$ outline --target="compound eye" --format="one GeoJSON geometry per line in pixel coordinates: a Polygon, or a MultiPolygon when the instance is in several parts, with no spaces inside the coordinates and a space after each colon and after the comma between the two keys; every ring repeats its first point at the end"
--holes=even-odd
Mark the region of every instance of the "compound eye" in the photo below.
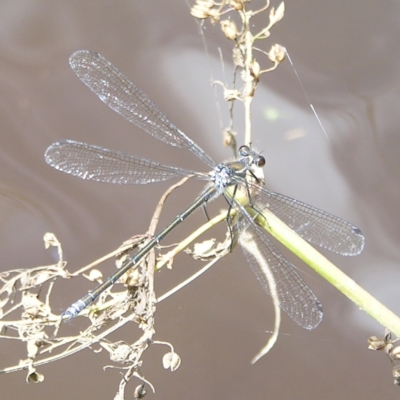
{"type": "Polygon", "coordinates": [[[266,162],[265,158],[263,156],[259,156],[257,161],[256,164],[258,167],[262,167],[265,166],[266,162]]]}
{"type": "Polygon", "coordinates": [[[250,148],[246,145],[242,145],[239,149],[239,155],[243,157],[244,157],[248,156],[250,152],[250,148]]]}

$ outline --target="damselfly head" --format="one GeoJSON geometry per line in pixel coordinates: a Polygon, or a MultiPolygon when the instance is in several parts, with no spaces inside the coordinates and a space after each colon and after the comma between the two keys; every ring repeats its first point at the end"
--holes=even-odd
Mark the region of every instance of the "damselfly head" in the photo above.
{"type": "Polygon", "coordinates": [[[239,149],[239,154],[241,158],[241,159],[246,158],[247,160],[247,164],[250,165],[254,165],[258,167],[262,167],[265,166],[266,162],[265,158],[255,151],[250,148],[250,147],[246,145],[242,145],[239,149]]]}

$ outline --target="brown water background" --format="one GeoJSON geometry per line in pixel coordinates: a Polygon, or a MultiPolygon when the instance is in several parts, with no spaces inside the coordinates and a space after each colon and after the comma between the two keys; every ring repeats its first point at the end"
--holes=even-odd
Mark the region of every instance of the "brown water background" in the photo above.
{"type": "MultiPolygon", "coordinates": [[[[232,155],[222,147],[219,116],[210,82],[209,60],[219,65],[212,29],[206,32],[213,45],[207,58],[198,31],[184,1],[54,1],[50,2],[3,0],[0,4],[0,238],[1,270],[31,267],[56,261],[56,255],[43,249],[43,233],[53,231],[61,241],[71,271],[82,266],[118,246],[131,235],[146,232],[155,205],[168,184],[127,187],[86,182],[55,171],[44,163],[43,154],[51,142],[68,138],[150,157],[168,164],[201,169],[202,164],[140,132],[101,103],[72,73],[67,60],[75,50],[88,49],[99,51],[144,90],[172,121],[219,161],[232,155]]],[[[400,62],[400,4],[396,2],[333,1],[288,1],[285,18],[273,32],[273,41],[284,45],[289,51],[312,103],[317,109],[330,139],[326,138],[315,119],[288,62],[262,80],[253,108],[254,144],[267,157],[266,178],[268,187],[336,214],[358,226],[366,236],[366,248],[359,257],[348,258],[327,254],[330,259],[391,309],[399,314],[400,252],[399,248],[400,148],[399,108],[400,62]],[[273,109],[278,119],[267,119],[273,109]],[[297,140],[287,140],[297,133],[301,135],[297,140]]],[[[156,317],[156,339],[171,341],[182,358],[181,368],[173,374],[161,368],[164,349],[155,346],[146,355],[144,371],[158,391],[147,398],[172,399],[398,399],[400,389],[392,384],[389,363],[384,356],[367,350],[367,336],[383,334],[382,328],[293,257],[291,261],[309,274],[304,276],[322,302],[325,312],[323,323],[313,332],[304,331],[284,316],[283,335],[271,353],[252,367],[250,360],[265,343],[274,323],[271,303],[248,268],[239,248],[205,275],[167,301],[158,305],[156,317]]],[[[1,399],[112,399],[119,381],[118,371],[101,369],[107,362],[106,354],[94,355],[90,350],[41,369],[47,377],[42,385],[26,384],[24,373],[0,376],[1,399]]],[[[173,271],[164,271],[156,276],[157,293],[161,294],[195,271],[198,264],[186,255],[177,257],[173,271]]],[[[201,189],[201,184],[190,184],[174,194],[163,215],[161,227],[188,204],[201,189]]],[[[68,281],[53,300],[54,311],[59,312],[89,289],[87,281],[68,281]]],[[[16,364],[20,356],[9,343],[0,342],[1,367],[16,364]]],[[[199,212],[168,238],[168,244],[178,240],[205,219],[199,212]]],[[[134,333],[125,328],[124,339],[134,341],[134,333]]],[[[226,57],[227,77],[231,68],[226,57]]],[[[226,124],[226,104],[222,104],[226,124]]],[[[214,39],[226,47],[225,40],[214,39]]]]}

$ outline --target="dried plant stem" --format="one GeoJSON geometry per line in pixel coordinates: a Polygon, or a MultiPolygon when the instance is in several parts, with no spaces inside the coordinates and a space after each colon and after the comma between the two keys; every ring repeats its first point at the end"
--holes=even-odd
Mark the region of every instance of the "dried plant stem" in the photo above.
{"type": "Polygon", "coordinates": [[[185,280],[181,282],[172,289],[160,296],[157,300],[158,304],[159,303],[165,300],[169,297],[176,293],[178,291],[192,282],[209,269],[223,257],[226,255],[220,255],[215,258],[198,271],[194,274],[185,280]]]}
{"type": "Polygon", "coordinates": [[[186,238],[183,240],[172,250],[161,257],[159,259],[156,265],[156,270],[160,270],[164,266],[170,262],[176,255],[185,249],[195,240],[201,235],[217,224],[227,219],[227,211],[223,211],[217,216],[213,218],[209,221],[196,230],[186,238]]]}
{"type": "Polygon", "coordinates": [[[244,106],[245,112],[245,125],[244,140],[244,144],[251,147],[252,143],[251,104],[254,97],[255,83],[254,78],[251,74],[250,66],[252,65],[253,57],[252,49],[253,43],[253,39],[252,35],[249,30],[249,21],[250,15],[247,13],[243,13],[244,21],[243,20],[244,29],[246,30],[244,43],[245,55],[244,74],[245,78],[244,82],[243,99],[244,106]]]}
{"type": "MultiPolygon", "coordinates": [[[[117,330],[127,323],[133,321],[137,316],[133,313],[125,318],[121,318],[119,322],[108,329],[80,344],[75,347],[68,350],[62,353],[46,358],[34,361],[34,366],[36,367],[65,358],[84,349],[89,347],[105,338],[113,332],[117,330]]],[[[2,369],[2,373],[9,373],[18,371],[22,370],[21,365],[11,367],[2,369]]],[[[137,341],[140,342],[142,338],[137,341]]],[[[65,342],[61,343],[65,345],[65,342]]]]}
{"type": "MultiPolygon", "coordinates": [[[[227,211],[224,211],[203,225],[176,246],[173,250],[161,257],[157,263],[156,268],[161,269],[164,265],[169,263],[177,254],[189,246],[190,242],[191,243],[208,230],[217,224],[222,222],[226,220],[227,216],[227,211]]],[[[176,292],[184,287],[190,283],[210,268],[230,251],[230,243],[228,243],[226,247],[226,251],[222,252],[200,270],[184,281],[180,283],[172,289],[157,299],[157,302],[161,302],[172,295],[176,292]]]]}

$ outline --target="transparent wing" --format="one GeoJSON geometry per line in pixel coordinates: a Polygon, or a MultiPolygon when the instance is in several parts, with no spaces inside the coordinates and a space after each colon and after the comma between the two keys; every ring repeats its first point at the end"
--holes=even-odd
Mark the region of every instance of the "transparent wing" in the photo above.
{"type": "Polygon", "coordinates": [[[313,244],[342,255],[350,256],[359,254],[363,249],[365,240],[361,230],[338,217],[289,197],[268,190],[259,186],[248,183],[256,194],[255,199],[260,209],[267,208],[275,215],[306,240],[313,244]]]}
{"type": "Polygon", "coordinates": [[[184,176],[193,175],[200,179],[205,179],[206,174],[202,175],[189,170],[180,169],[158,163],[144,158],[126,154],[119,152],[84,143],[66,140],[52,144],[45,153],[45,159],[48,164],[61,171],[87,180],[119,184],[143,184],[167,180],[171,178],[184,176]]]}
{"type": "Polygon", "coordinates": [[[283,311],[287,313],[297,324],[306,329],[314,329],[321,321],[323,316],[322,305],[311,290],[295,270],[293,265],[288,262],[268,238],[266,232],[255,224],[252,218],[240,204],[235,204],[241,209],[241,216],[239,220],[239,231],[241,232],[239,238],[245,256],[252,270],[266,292],[271,295],[273,299],[283,311]]]}
{"type": "Polygon", "coordinates": [[[83,50],[74,53],[70,58],[70,65],[80,80],[84,83],[105,103],[112,109],[147,133],[160,140],[172,146],[189,150],[211,167],[215,165],[212,159],[194,142],[189,138],[173,124],[169,120],[157,107],[149,98],[115,67],[103,57],[95,52],[83,50]]]}

